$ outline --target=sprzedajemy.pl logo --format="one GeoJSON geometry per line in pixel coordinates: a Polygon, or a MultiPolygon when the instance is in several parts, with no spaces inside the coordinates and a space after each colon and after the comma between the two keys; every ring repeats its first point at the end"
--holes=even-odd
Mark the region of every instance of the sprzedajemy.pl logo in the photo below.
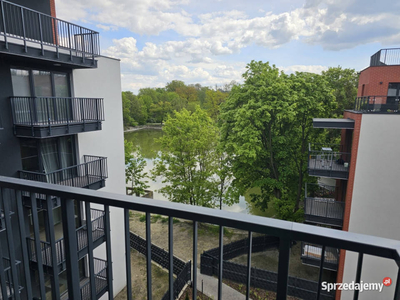
{"type": "Polygon", "coordinates": [[[325,291],[329,292],[333,290],[349,291],[353,291],[357,290],[361,292],[366,291],[377,291],[381,292],[384,286],[389,287],[392,283],[392,279],[389,277],[385,277],[382,283],[369,283],[361,281],[357,283],[353,281],[349,283],[329,283],[325,282],[325,281],[321,283],[321,289],[325,291]]]}

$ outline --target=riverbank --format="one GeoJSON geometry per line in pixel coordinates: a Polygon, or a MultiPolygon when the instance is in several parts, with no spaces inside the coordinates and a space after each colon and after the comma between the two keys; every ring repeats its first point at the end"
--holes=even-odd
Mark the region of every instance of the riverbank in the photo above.
{"type": "Polygon", "coordinates": [[[124,129],[124,133],[131,132],[139,131],[140,130],[145,129],[149,129],[162,130],[162,126],[164,126],[160,123],[155,123],[157,124],[151,124],[141,125],[134,127],[128,127],[124,129]]]}

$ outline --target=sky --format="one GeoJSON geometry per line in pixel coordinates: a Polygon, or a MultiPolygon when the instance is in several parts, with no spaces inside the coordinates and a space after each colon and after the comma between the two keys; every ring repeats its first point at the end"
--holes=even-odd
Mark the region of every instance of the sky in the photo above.
{"type": "Polygon", "coordinates": [[[303,71],[319,73],[327,68],[340,66],[360,71],[369,65],[370,56],[382,48],[400,47],[400,1],[382,0],[198,0],[56,0],[57,17],[89,28],[100,32],[101,55],[121,59],[121,70],[122,90],[129,90],[136,93],[140,88],[153,87],[163,87],[172,80],[181,80],[188,84],[199,83],[204,86],[220,86],[233,81],[242,82],[242,76],[248,63],[253,60],[269,62],[288,73],[303,71]]]}

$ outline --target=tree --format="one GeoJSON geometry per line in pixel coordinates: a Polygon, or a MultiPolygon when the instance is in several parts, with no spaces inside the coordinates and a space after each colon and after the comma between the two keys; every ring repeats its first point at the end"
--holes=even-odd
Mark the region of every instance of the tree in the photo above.
{"type": "Polygon", "coordinates": [[[234,179],[235,179],[232,171],[231,160],[227,153],[222,149],[220,144],[217,148],[216,177],[215,175],[216,190],[216,194],[215,198],[218,203],[220,210],[222,210],[222,205],[225,204],[229,206],[239,202],[240,192],[238,188],[232,184],[234,179]]]}
{"type": "Polygon", "coordinates": [[[215,181],[213,177],[215,173],[215,164],[217,136],[217,128],[207,113],[197,107],[193,114],[185,109],[180,112],[175,112],[174,116],[168,116],[163,129],[164,135],[158,140],[161,144],[162,151],[152,171],[153,176],[163,176],[164,182],[168,184],[160,190],[170,201],[202,206],[211,207],[215,205],[214,201],[215,191],[215,181]]]}
{"type": "Polygon", "coordinates": [[[290,76],[286,75],[277,68],[266,63],[252,61],[247,67],[247,71],[243,75],[245,81],[243,85],[234,85],[228,98],[222,106],[220,122],[223,144],[227,152],[232,158],[232,169],[235,179],[232,183],[242,191],[255,187],[260,189],[260,194],[252,194],[252,201],[262,209],[268,208],[268,204],[271,200],[277,204],[279,217],[286,219],[296,219],[300,198],[298,190],[302,192],[307,160],[307,145],[310,141],[312,129],[312,118],[329,116],[331,110],[336,108],[332,91],[322,76],[308,73],[297,73],[290,76]]]}
{"type": "Polygon", "coordinates": [[[124,141],[125,151],[125,171],[126,183],[131,183],[131,188],[135,195],[139,196],[144,194],[145,189],[149,187],[146,183],[149,182],[143,179],[147,177],[147,172],[143,172],[145,167],[146,167],[146,163],[144,159],[140,153],[139,148],[134,148],[132,143],[126,140],[124,141]]]}
{"type": "Polygon", "coordinates": [[[358,85],[358,76],[357,72],[353,69],[344,69],[339,66],[337,67],[330,67],[327,71],[323,71],[322,74],[328,82],[329,86],[333,89],[333,93],[336,99],[337,105],[337,109],[332,112],[332,117],[342,116],[345,109],[354,109],[354,100],[357,95],[358,85]]]}
{"type": "Polygon", "coordinates": [[[132,102],[130,97],[130,93],[133,97],[134,95],[130,92],[122,92],[123,116],[123,122],[124,126],[135,126],[138,124],[137,123],[133,117],[132,114],[132,102]]]}

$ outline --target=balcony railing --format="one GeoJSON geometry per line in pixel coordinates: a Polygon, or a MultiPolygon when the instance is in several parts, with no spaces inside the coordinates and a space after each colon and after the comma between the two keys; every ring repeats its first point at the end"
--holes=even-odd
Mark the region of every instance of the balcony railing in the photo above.
{"type": "Polygon", "coordinates": [[[339,179],[348,179],[348,176],[350,164],[350,153],[344,152],[341,151],[341,145],[316,144],[312,145],[310,143],[309,148],[309,152],[308,169],[309,175],[314,176],[323,177],[327,177],[339,179]]]}
{"type": "Polygon", "coordinates": [[[393,114],[399,114],[399,106],[400,96],[366,96],[362,97],[356,97],[355,102],[354,110],[366,113],[393,114]]]}
{"type": "Polygon", "coordinates": [[[306,184],[305,190],[304,211],[305,221],[309,223],[323,224],[332,226],[336,226],[341,227],[343,223],[343,219],[345,203],[340,201],[336,201],[336,192],[334,186],[330,186],[319,184],[306,184]]]}
{"type": "Polygon", "coordinates": [[[302,250],[301,259],[304,264],[312,266],[319,267],[321,262],[322,251],[324,254],[323,268],[328,270],[337,271],[339,260],[339,251],[337,248],[327,247],[323,250],[321,245],[313,244],[306,243],[302,242],[301,245],[302,250]]]}
{"type": "MultiPolygon", "coordinates": [[[[96,299],[98,299],[106,292],[108,288],[107,275],[107,261],[96,258],[94,258],[94,265],[95,283],[96,299]]],[[[81,285],[80,290],[81,300],[92,300],[91,293],[90,288],[91,288],[90,284],[90,280],[86,279],[81,281],[81,285]]],[[[69,299],[62,296],[61,299],[63,300],[69,299]]]]}
{"type": "MultiPolygon", "coordinates": [[[[19,288],[15,289],[13,282],[13,277],[10,258],[7,258],[3,257],[3,261],[5,280],[6,282],[5,286],[6,292],[7,297],[5,298],[3,294],[0,294],[0,299],[11,299],[15,299],[15,293],[20,294],[23,289],[22,285],[17,287],[19,288]]],[[[15,261],[15,265],[14,266],[16,271],[16,275],[19,279],[21,275],[20,269],[21,265],[21,261],[15,261]]]]}
{"type": "MultiPolygon", "coordinates": [[[[97,242],[105,237],[104,226],[105,212],[97,209],[91,209],[91,220],[92,241],[94,245],[98,245],[102,242],[96,243],[97,242]]],[[[81,258],[88,252],[82,250],[87,250],[88,244],[87,223],[75,230],[77,245],[77,250],[79,258],[81,258]]],[[[64,271],[64,264],[66,263],[67,255],[65,248],[65,242],[63,237],[55,241],[54,249],[56,257],[56,261],[58,268],[58,272],[64,271]]],[[[40,241],[40,246],[41,260],[44,267],[52,268],[53,266],[52,248],[50,243],[45,241],[40,241]]],[[[38,261],[37,256],[35,239],[27,237],[29,257],[30,261],[37,263],[38,261]]]]}
{"type": "Polygon", "coordinates": [[[30,56],[41,59],[58,61],[62,63],[70,63],[80,65],[95,66],[95,58],[100,54],[99,33],[81,26],[73,24],[7,1],[1,0],[0,29],[0,39],[2,46],[1,52],[9,52],[21,55],[30,56]]]}
{"type": "MultiPolygon", "coordinates": [[[[124,209],[124,217],[121,221],[126,225],[124,234],[127,287],[126,291],[128,300],[132,298],[129,222],[129,209],[146,213],[145,223],[146,229],[146,254],[147,295],[139,295],[151,299],[152,287],[151,218],[151,214],[160,214],[168,216],[169,266],[169,288],[171,299],[173,299],[173,218],[179,218],[193,221],[193,266],[197,266],[198,234],[198,222],[204,222],[219,225],[219,241],[220,255],[218,255],[218,299],[223,299],[222,288],[224,249],[223,239],[225,226],[247,231],[249,236],[248,243],[252,246],[252,233],[261,233],[279,238],[279,261],[277,273],[277,282],[274,286],[274,290],[277,294],[276,299],[286,299],[292,288],[288,288],[290,284],[288,279],[290,258],[292,249],[293,241],[303,241],[307,244],[318,245],[322,247],[320,257],[324,266],[325,252],[330,248],[341,249],[358,253],[359,258],[356,270],[355,282],[359,283],[367,259],[362,260],[364,256],[386,258],[400,266],[400,241],[393,240],[280,220],[186,205],[182,204],[101,192],[64,186],[56,186],[45,183],[27,181],[15,178],[0,177],[0,187],[3,196],[0,201],[7,203],[14,203],[18,208],[18,217],[21,226],[11,227],[13,235],[5,237],[11,251],[15,249],[14,240],[26,226],[22,208],[21,190],[31,192],[33,204],[36,194],[54,195],[61,198],[63,217],[63,231],[65,240],[66,266],[66,276],[68,283],[68,291],[70,299],[80,299],[81,287],[79,275],[74,203],[80,205],[84,202],[85,207],[92,205],[104,205],[105,216],[104,223],[104,229],[106,237],[107,284],[109,293],[113,295],[112,276],[112,266],[110,236],[111,229],[109,212],[110,206],[124,209]]],[[[46,293],[43,269],[43,261],[37,262],[38,274],[35,291],[44,299],[46,293]]],[[[29,265],[24,265],[24,270],[28,270],[22,280],[27,295],[24,299],[33,299],[33,291],[29,273],[29,265]]],[[[320,299],[321,291],[322,273],[323,269],[319,269],[319,281],[315,286],[314,299],[320,299]]],[[[32,219],[35,235],[39,236],[39,219],[36,211],[32,209],[32,219]]],[[[92,299],[96,298],[96,276],[90,276],[89,280],[92,299]]],[[[252,285],[250,273],[252,257],[249,250],[247,269],[247,289],[252,285]]],[[[400,291],[400,281],[391,272],[397,272],[397,267],[386,276],[392,276],[394,289],[400,291]]],[[[197,299],[197,272],[193,272],[193,299],[197,299]]],[[[52,293],[59,295],[59,285],[54,283],[58,276],[51,276],[50,280],[54,289],[52,293]]],[[[22,242],[21,251],[27,253],[27,244],[22,242]]],[[[93,247],[88,247],[88,256],[93,258],[93,247]]],[[[51,247],[55,244],[53,233],[50,232],[51,247]]],[[[40,249],[40,241],[35,239],[35,249],[40,249]]],[[[94,274],[93,265],[89,264],[89,273],[94,274]]],[[[14,278],[13,285],[19,286],[18,278],[14,278]]],[[[29,262],[27,255],[23,254],[23,262],[29,262]]],[[[4,284],[4,279],[0,275],[0,284],[4,284]]],[[[92,230],[90,221],[88,227],[88,233],[92,230]]],[[[16,257],[10,257],[12,264],[16,257]]],[[[4,271],[0,264],[0,274],[4,271]]],[[[9,213],[7,204],[5,214],[9,213]]],[[[399,298],[396,291],[394,299],[399,298]]],[[[358,294],[353,298],[358,299],[358,294]]]]}
{"type": "Polygon", "coordinates": [[[388,49],[382,49],[377,52],[373,55],[371,56],[370,65],[371,66],[375,66],[396,65],[400,65],[400,48],[390,48],[388,49]]]}
{"type": "Polygon", "coordinates": [[[101,122],[105,120],[103,99],[99,98],[81,98],[59,97],[10,97],[12,110],[13,121],[15,134],[19,136],[42,137],[57,136],[101,129],[101,122]]]}
{"type": "Polygon", "coordinates": [[[82,187],[86,188],[99,183],[104,184],[104,181],[108,176],[107,158],[104,157],[84,155],[85,162],[82,164],[76,165],[48,173],[42,173],[26,171],[19,171],[20,178],[30,180],[74,187],[82,187]]]}

